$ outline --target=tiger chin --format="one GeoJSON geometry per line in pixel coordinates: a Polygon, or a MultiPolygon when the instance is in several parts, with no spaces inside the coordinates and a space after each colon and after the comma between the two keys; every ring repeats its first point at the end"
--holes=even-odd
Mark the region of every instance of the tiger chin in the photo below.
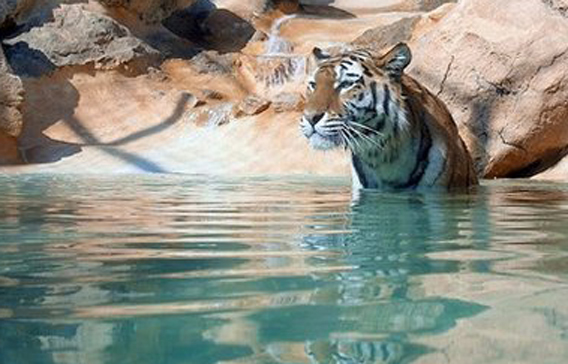
{"type": "Polygon", "coordinates": [[[448,189],[466,188],[478,183],[471,158],[452,117],[443,102],[412,78],[403,72],[411,60],[411,51],[406,44],[400,43],[383,55],[377,56],[365,49],[349,51],[333,56],[315,47],[313,54],[317,62],[317,68],[309,79],[305,106],[300,125],[302,132],[314,149],[324,150],[345,148],[351,151],[353,183],[354,188],[373,188],[391,190],[415,189],[436,186],[448,189]]]}

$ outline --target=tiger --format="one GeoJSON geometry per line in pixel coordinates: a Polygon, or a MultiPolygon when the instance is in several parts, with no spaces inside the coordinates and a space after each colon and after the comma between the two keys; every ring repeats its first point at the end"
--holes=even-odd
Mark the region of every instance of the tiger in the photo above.
{"type": "Polygon", "coordinates": [[[350,151],[353,189],[413,190],[428,187],[440,187],[448,190],[469,187],[479,184],[471,157],[452,117],[444,103],[404,71],[413,58],[408,44],[400,43],[381,55],[376,55],[371,50],[362,48],[345,51],[333,55],[317,47],[312,52],[316,64],[315,71],[308,79],[305,104],[300,123],[301,131],[313,149],[325,150],[344,148],[350,151]]]}

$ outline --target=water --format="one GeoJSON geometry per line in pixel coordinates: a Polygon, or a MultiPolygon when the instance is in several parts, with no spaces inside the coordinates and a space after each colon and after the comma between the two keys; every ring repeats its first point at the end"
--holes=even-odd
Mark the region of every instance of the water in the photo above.
{"type": "Polygon", "coordinates": [[[296,18],[296,15],[287,15],[289,16],[284,16],[276,20],[272,26],[270,32],[266,47],[266,54],[288,54],[292,53],[293,49],[293,45],[287,40],[281,36],[280,32],[283,25],[290,20],[296,18]]]}
{"type": "Polygon", "coordinates": [[[487,183],[471,195],[364,192],[359,201],[352,202],[350,188],[345,180],[296,179],[288,180],[252,179],[217,180],[203,177],[166,176],[78,177],[0,177],[0,364],[35,363],[149,363],[504,363],[567,363],[568,350],[568,185],[524,181],[487,183]]]}
{"type": "Polygon", "coordinates": [[[306,55],[300,54],[294,54],[294,45],[288,40],[281,35],[281,29],[283,25],[296,17],[296,15],[288,15],[277,19],[272,26],[266,44],[264,54],[255,57],[254,66],[253,66],[257,84],[263,87],[262,94],[270,96],[274,96],[279,94],[287,84],[300,85],[306,77],[308,70],[308,60],[306,55]]]}

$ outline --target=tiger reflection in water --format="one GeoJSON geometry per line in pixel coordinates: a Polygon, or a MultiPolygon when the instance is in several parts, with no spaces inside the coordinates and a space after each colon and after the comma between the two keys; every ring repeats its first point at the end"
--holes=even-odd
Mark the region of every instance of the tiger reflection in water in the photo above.
{"type": "MultiPolygon", "coordinates": [[[[484,310],[484,306],[469,302],[442,298],[432,299],[427,297],[421,285],[423,276],[429,274],[452,274],[465,269],[456,262],[428,258],[425,253],[449,248],[440,242],[455,241],[476,230],[466,221],[485,220],[484,209],[470,206],[480,203],[474,196],[441,194],[397,193],[387,194],[365,190],[345,216],[344,234],[319,233],[311,226],[313,233],[302,236],[301,246],[306,250],[340,252],[337,258],[310,259],[312,267],[352,267],[335,272],[314,272],[309,275],[313,288],[271,295],[270,304],[247,314],[239,313],[223,315],[228,325],[217,328],[209,337],[218,342],[245,345],[253,349],[254,354],[244,361],[259,363],[293,363],[380,364],[407,363],[434,350],[411,341],[416,334],[445,332],[454,326],[457,319],[475,315],[484,310]],[[480,217],[471,216],[472,211],[480,211],[480,217]]],[[[472,235],[468,244],[485,244],[485,237],[472,235]]]]}

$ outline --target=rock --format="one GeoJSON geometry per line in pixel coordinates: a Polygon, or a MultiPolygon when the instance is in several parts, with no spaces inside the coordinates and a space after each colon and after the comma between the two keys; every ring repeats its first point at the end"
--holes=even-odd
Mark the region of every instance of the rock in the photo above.
{"type": "Polygon", "coordinates": [[[393,23],[365,31],[362,35],[353,41],[352,45],[360,47],[369,48],[378,51],[388,47],[392,47],[399,42],[408,41],[412,37],[415,26],[421,18],[419,15],[401,19],[393,23]]]}
{"type": "Polygon", "coordinates": [[[24,97],[24,90],[21,80],[13,74],[11,69],[7,62],[1,47],[0,48],[0,130],[6,134],[15,137],[19,136],[23,125],[21,109],[24,97]]]}
{"type": "Polygon", "coordinates": [[[273,107],[275,112],[279,113],[286,112],[301,111],[304,106],[304,100],[301,94],[297,93],[287,92],[283,92],[275,96],[272,102],[273,107]]]}
{"type": "Polygon", "coordinates": [[[267,100],[255,95],[250,95],[243,100],[237,107],[236,113],[235,117],[250,116],[257,115],[265,111],[269,108],[271,103],[267,100]]]}
{"type": "Polygon", "coordinates": [[[147,23],[159,23],[177,10],[182,9],[193,4],[196,0],[98,0],[99,2],[108,7],[120,7],[128,10],[138,15],[139,18],[147,23]]]}
{"type": "Polygon", "coordinates": [[[265,11],[274,10],[279,10],[286,14],[291,14],[300,12],[302,8],[299,0],[266,0],[264,8],[265,11]]]}
{"type": "Polygon", "coordinates": [[[202,3],[212,4],[208,1],[198,1],[193,5],[189,7],[175,12],[163,21],[163,25],[173,33],[194,43],[205,49],[218,51],[223,53],[239,51],[245,47],[256,31],[250,23],[228,9],[218,9],[213,6],[210,7],[202,3]]]}
{"type": "Polygon", "coordinates": [[[15,22],[15,20],[18,16],[20,12],[30,7],[34,2],[33,0],[4,0],[0,2],[0,29],[8,22],[15,22]]]}
{"type": "Polygon", "coordinates": [[[142,41],[132,36],[129,30],[109,17],[86,10],[79,4],[74,5],[63,5],[53,11],[53,20],[6,41],[7,49],[6,53],[16,73],[29,76],[38,76],[52,70],[57,67],[92,64],[98,69],[113,69],[122,66],[135,70],[142,70],[160,62],[161,54],[142,41]]]}
{"type": "Polygon", "coordinates": [[[5,164],[12,164],[20,162],[19,153],[17,145],[17,138],[21,133],[23,122],[21,110],[23,101],[24,91],[21,80],[13,74],[5,58],[1,46],[0,48],[0,142],[0,165],[5,164]]]}
{"type": "Polygon", "coordinates": [[[5,133],[0,129],[0,166],[5,165],[10,165],[19,164],[22,162],[19,153],[17,143],[17,139],[14,137],[5,133]]]}
{"type": "Polygon", "coordinates": [[[463,0],[432,30],[417,40],[413,49],[415,55],[410,72],[420,81],[442,98],[450,109],[473,156],[480,175],[488,178],[532,176],[556,163],[568,144],[568,19],[566,12],[566,1],[516,0],[501,2],[490,0],[463,0]]]}
{"type": "Polygon", "coordinates": [[[534,179],[564,181],[568,181],[568,149],[562,160],[561,160],[556,164],[542,173],[535,176],[534,179]]]}
{"type": "Polygon", "coordinates": [[[201,95],[200,99],[206,101],[210,100],[221,101],[226,99],[225,95],[224,95],[220,92],[216,90],[207,89],[203,89],[202,91],[201,89],[201,95]]]}
{"type": "Polygon", "coordinates": [[[215,51],[205,51],[200,53],[196,56],[190,60],[193,67],[198,72],[202,74],[215,75],[224,75],[229,74],[233,72],[233,64],[236,58],[235,54],[226,54],[222,55],[215,51]]]}

